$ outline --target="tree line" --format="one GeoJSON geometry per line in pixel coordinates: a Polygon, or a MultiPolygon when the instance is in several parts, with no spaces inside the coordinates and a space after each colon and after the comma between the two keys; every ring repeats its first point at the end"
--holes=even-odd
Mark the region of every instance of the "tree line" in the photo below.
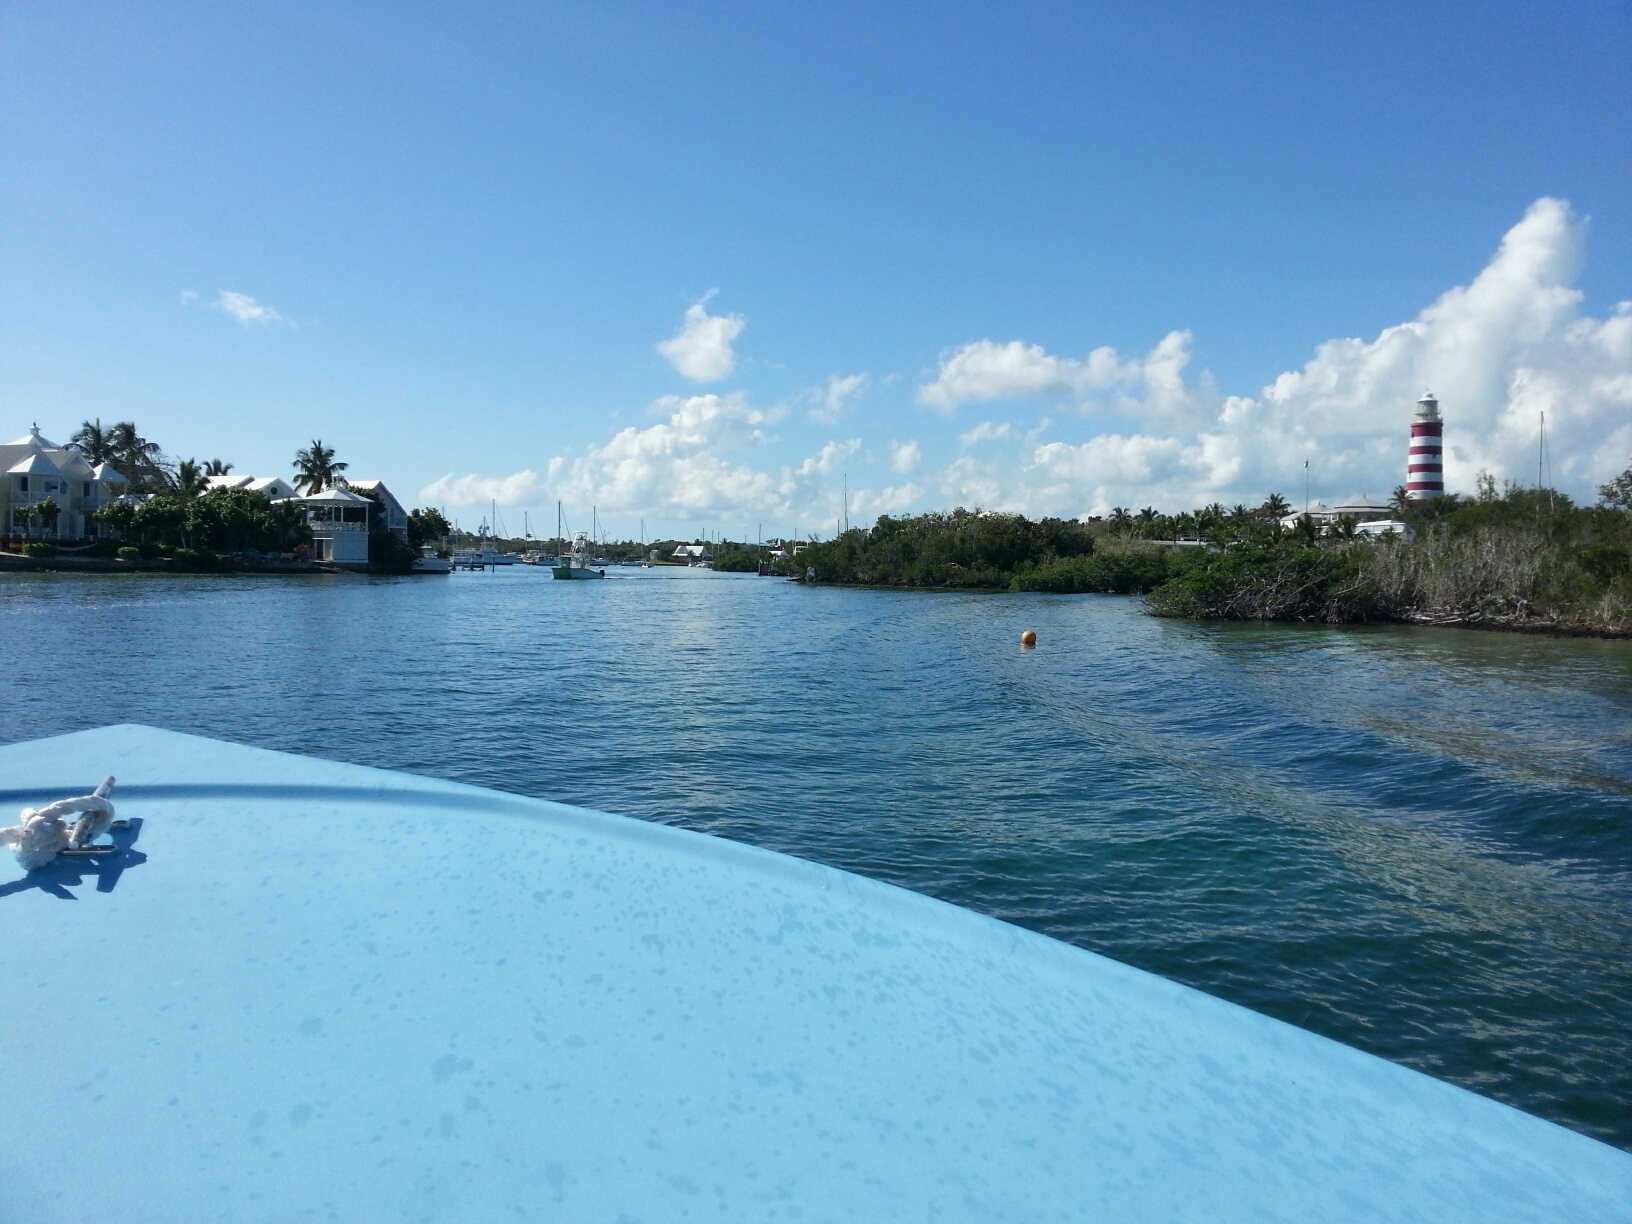
{"type": "Polygon", "coordinates": [[[1408,503],[1403,514],[1411,536],[1361,543],[1338,533],[1316,538],[1301,530],[1253,539],[1238,547],[1198,556],[1185,571],[1152,590],[1146,604],[1155,614],[1186,617],[1344,622],[1387,620],[1446,625],[1560,629],[1587,632],[1632,633],[1632,470],[1600,487],[1597,506],[1579,506],[1564,492],[1509,483],[1499,491],[1495,478],[1482,473],[1474,497],[1449,495],[1408,503]]]}
{"type": "Polygon", "coordinates": [[[1397,488],[1390,508],[1406,524],[1404,533],[1362,539],[1352,518],[1320,526],[1306,513],[1292,522],[1286,498],[1272,493],[1258,507],[1215,505],[1176,515],[1118,509],[1101,521],[1043,519],[962,509],[898,518],[882,515],[875,525],[803,546],[799,556],[783,561],[784,572],[818,582],[1146,595],[1146,610],[1164,616],[1345,622],[1373,619],[1614,632],[1632,631],[1632,474],[1632,467],[1600,488],[1597,506],[1578,506],[1563,492],[1506,485],[1482,473],[1476,495],[1413,500],[1397,488]]]}
{"type": "MultiPolygon", "coordinates": [[[[129,420],[106,426],[98,419],[84,422],[67,444],[93,466],[105,463],[125,478],[127,496],[101,506],[90,516],[102,530],[101,550],[131,551],[144,556],[170,555],[207,565],[223,554],[301,554],[313,539],[304,506],[272,500],[259,491],[211,483],[211,478],[231,474],[234,465],[218,458],[173,460],[129,420]]],[[[406,541],[387,529],[383,501],[374,490],[351,490],[371,502],[369,554],[371,563],[406,569],[424,545],[440,543],[452,528],[436,508],[415,509],[408,517],[406,541]]],[[[295,453],[293,487],[308,496],[345,484],[347,463],[338,459],[334,448],[315,440],[295,453]]],[[[62,512],[54,498],[48,497],[14,510],[27,535],[52,532],[62,512]]]]}

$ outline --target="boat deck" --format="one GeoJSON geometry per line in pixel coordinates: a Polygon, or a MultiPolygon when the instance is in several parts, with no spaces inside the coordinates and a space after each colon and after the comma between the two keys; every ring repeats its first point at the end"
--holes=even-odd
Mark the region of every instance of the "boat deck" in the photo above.
{"type": "Polygon", "coordinates": [[[0,747],[0,817],[118,775],[119,852],[59,862],[28,877],[0,854],[0,1030],[6,1032],[0,1146],[0,1216],[13,1224],[78,1221],[898,1221],[1610,1221],[1632,1216],[1632,1156],[1471,1093],[1076,948],[875,881],[700,834],[445,782],[252,749],[135,725],[0,747]]]}

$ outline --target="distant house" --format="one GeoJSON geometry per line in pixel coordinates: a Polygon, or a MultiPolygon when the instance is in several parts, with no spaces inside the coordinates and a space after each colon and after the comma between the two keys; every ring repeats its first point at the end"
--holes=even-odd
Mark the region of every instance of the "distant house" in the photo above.
{"type": "Polygon", "coordinates": [[[345,483],[350,489],[374,494],[379,497],[383,510],[385,527],[403,538],[407,538],[408,513],[383,482],[378,480],[350,480],[345,483]]]}
{"type": "Polygon", "coordinates": [[[369,499],[343,488],[334,487],[312,495],[296,499],[306,510],[308,524],[313,534],[312,559],[346,565],[365,565],[369,558],[369,513],[374,505],[369,499]]]}
{"type": "Polygon", "coordinates": [[[97,509],[124,496],[128,480],[106,463],[92,466],[78,451],[44,439],[35,425],[27,435],[0,447],[0,524],[7,533],[42,535],[55,539],[92,538],[98,533],[98,525],[92,517],[97,509]],[[49,525],[31,519],[29,508],[48,499],[59,509],[55,522],[49,525]]]}
{"type": "MultiPolygon", "coordinates": [[[[1394,511],[1389,505],[1369,500],[1362,495],[1337,505],[1328,505],[1319,501],[1310,505],[1307,512],[1316,525],[1329,525],[1349,516],[1361,523],[1392,518],[1394,511]]],[[[1280,518],[1280,524],[1287,529],[1294,528],[1305,511],[1299,511],[1280,518]]]]}
{"type": "Polygon", "coordinates": [[[679,544],[671,556],[671,560],[690,564],[703,561],[711,561],[714,557],[705,544],[679,544]]]}
{"type": "Polygon", "coordinates": [[[278,501],[295,496],[297,492],[293,485],[279,477],[260,477],[230,474],[206,477],[207,489],[212,490],[219,488],[242,488],[262,493],[272,501],[278,501]]]}

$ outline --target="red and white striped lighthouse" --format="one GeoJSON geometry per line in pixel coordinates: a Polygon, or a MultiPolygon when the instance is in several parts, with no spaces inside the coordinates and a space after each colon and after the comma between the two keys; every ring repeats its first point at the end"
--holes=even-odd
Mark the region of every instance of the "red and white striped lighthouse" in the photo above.
{"type": "Polygon", "coordinates": [[[1406,487],[1408,496],[1415,500],[1437,497],[1444,493],[1442,452],[1443,422],[1439,414],[1437,400],[1428,392],[1417,403],[1417,409],[1411,425],[1406,487]]]}

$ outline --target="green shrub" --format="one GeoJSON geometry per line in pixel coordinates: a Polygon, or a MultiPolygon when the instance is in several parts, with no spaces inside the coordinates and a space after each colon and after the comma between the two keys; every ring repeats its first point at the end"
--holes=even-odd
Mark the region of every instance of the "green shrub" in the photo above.
{"type": "Polygon", "coordinates": [[[134,561],[141,558],[141,550],[133,546],[121,546],[117,551],[118,558],[125,561],[134,561]]]}
{"type": "Polygon", "coordinates": [[[55,556],[56,551],[55,545],[38,541],[25,543],[23,550],[24,555],[36,558],[43,558],[55,556]]]}
{"type": "Polygon", "coordinates": [[[1232,548],[1200,558],[1184,571],[1156,588],[1147,598],[1147,609],[1162,616],[1251,620],[1315,621],[1337,623],[1370,619],[1382,611],[1381,595],[1366,572],[1371,546],[1363,543],[1339,548],[1300,547],[1289,545],[1232,548]]]}
{"type": "Polygon", "coordinates": [[[177,548],[172,554],[172,559],[176,562],[191,568],[206,569],[216,568],[220,563],[220,558],[215,552],[205,549],[177,548]]]}
{"type": "Polygon", "coordinates": [[[715,556],[711,567],[718,572],[756,573],[761,562],[767,555],[765,550],[759,550],[749,546],[724,548],[715,556]]]}
{"type": "Polygon", "coordinates": [[[1176,574],[1190,568],[1200,550],[1137,545],[1124,548],[1109,548],[1089,555],[1066,558],[1018,569],[1010,585],[1013,590],[1064,593],[1147,594],[1176,574]]]}
{"type": "Polygon", "coordinates": [[[805,547],[792,566],[799,572],[814,568],[818,581],[849,584],[1007,588],[1018,571],[1043,566],[1063,558],[1088,556],[1095,550],[1092,535],[1083,523],[1057,519],[1029,520],[1019,515],[963,510],[899,518],[881,515],[872,529],[855,528],[830,541],[805,547]]]}

